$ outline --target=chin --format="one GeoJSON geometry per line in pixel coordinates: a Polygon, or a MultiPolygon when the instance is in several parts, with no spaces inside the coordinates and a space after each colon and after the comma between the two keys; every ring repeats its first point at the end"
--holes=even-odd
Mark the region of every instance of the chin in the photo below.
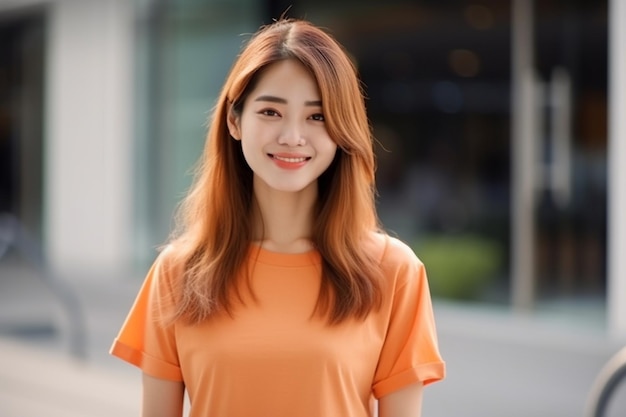
{"type": "Polygon", "coordinates": [[[299,193],[310,189],[314,189],[313,184],[311,183],[304,184],[300,183],[295,183],[287,184],[283,183],[281,184],[274,184],[270,185],[270,188],[277,192],[292,193],[299,193]]]}
{"type": "Polygon", "coordinates": [[[298,193],[302,192],[306,190],[306,187],[297,187],[293,186],[295,187],[272,187],[274,191],[285,193],[298,193]]]}

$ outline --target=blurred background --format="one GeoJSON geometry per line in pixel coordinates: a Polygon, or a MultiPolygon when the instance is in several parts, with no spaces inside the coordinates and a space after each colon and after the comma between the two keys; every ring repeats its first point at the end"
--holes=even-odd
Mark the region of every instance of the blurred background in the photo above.
{"type": "Polygon", "coordinates": [[[580,416],[589,386],[602,364],[626,339],[626,226],[617,214],[626,212],[626,187],[618,182],[626,176],[626,127],[620,118],[626,107],[626,32],[615,23],[626,21],[626,4],[619,0],[342,0],[315,0],[0,0],[0,340],[5,340],[5,359],[15,372],[0,377],[0,415],[7,416],[53,415],[40,386],[46,414],[37,414],[11,378],[31,387],[17,363],[32,363],[37,356],[47,367],[73,357],[90,364],[77,370],[69,363],[53,370],[77,381],[66,393],[73,398],[82,395],[110,406],[83,381],[110,381],[109,389],[130,384],[119,396],[118,411],[136,408],[137,375],[106,353],[151,262],[172,228],[172,214],[191,181],[191,169],[202,151],[210,111],[240,46],[258,27],[288,11],[288,16],[305,18],[328,29],[347,49],[361,74],[376,142],[379,216],[386,229],[409,243],[427,266],[450,379],[433,387],[425,402],[429,416],[580,416]]]}

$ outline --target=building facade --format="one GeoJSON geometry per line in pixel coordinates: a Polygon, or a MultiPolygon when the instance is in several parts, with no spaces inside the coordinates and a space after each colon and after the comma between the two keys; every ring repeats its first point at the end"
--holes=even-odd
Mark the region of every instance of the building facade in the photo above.
{"type": "MultiPolygon", "coordinates": [[[[142,274],[171,229],[173,212],[191,179],[190,171],[202,149],[208,117],[223,80],[246,35],[288,9],[291,16],[307,18],[330,29],[353,56],[366,87],[368,109],[377,141],[379,206],[383,226],[412,244],[432,269],[433,290],[478,302],[503,304],[524,312],[556,305],[598,306],[612,335],[626,335],[626,226],[626,188],[618,182],[626,176],[626,121],[618,116],[626,111],[626,32],[617,22],[626,20],[626,6],[618,0],[594,2],[530,1],[423,1],[297,2],[193,0],[0,0],[0,133],[0,210],[14,213],[42,244],[52,268],[64,274],[101,280],[112,274],[142,274]],[[463,289],[457,280],[444,286],[446,274],[457,277],[471,269],[484,278],[463,289]],[[437,268],[438,250],[457,258],[464,271],[437,268]]],[[[467,274],[466,285],[476,278],[467,274]]]]}

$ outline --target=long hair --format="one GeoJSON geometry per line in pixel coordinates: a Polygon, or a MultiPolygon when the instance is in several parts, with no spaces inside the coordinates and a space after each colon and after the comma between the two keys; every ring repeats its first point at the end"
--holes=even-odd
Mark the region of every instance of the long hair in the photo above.
{"type": "Polygon", "coordinates": [[[331,325],[351,317],[362,318],[381,304],[380,267],[364,245],[372,232],[380,230],[375,208],[375,168],[371,130],[366,114],[363,92],[356,69],[341,45],[325,31],[305,21],[284,18],[260,28],[246,44],[233,65],[214,108],[203,154],[198,164],[194,183],[179,207],[178,215],[179,227],[171,242],[175,259],[183,271],[175,285],[178,295],[173,318],[184,318],[195,324],[219,312],[231,313],[234,295],[239,295],[237,278],[249,252],[252,228],[253,174],[243,156],[240,142],[230,136],[227,124],[229,110],[239,114],[262,69],[281,60],[297,59],[312,73],[320,90],[328,133],[338,146],[338,151],[331,165],[318,180],[319,191],[312,236],[313,243],[322,256],[322,280],[316,311],[327,318],[331,325]]]}

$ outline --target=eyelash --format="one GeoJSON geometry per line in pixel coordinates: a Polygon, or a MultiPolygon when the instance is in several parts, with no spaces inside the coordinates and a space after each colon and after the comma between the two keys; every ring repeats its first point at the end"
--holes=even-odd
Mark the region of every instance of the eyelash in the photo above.
{"type": "MultiPolygon", "coordinates": [[[[264,109],[259,112],[259,115],[260,114],[271,117],[276,116],[280,114],[276,111],[272,109],[264,109]]],[[[317,121],[324,122],[325,118],[323,114],[321,113],[316,113],[310,116],[311,120],[317,121]]]]}
{"type": "Polygon", "coordinates": [[[259,112],[259,113],[263,115],[270,116],[275,116],[279,114],[277,111],[270,109],[266,109],[259,112]]]}

